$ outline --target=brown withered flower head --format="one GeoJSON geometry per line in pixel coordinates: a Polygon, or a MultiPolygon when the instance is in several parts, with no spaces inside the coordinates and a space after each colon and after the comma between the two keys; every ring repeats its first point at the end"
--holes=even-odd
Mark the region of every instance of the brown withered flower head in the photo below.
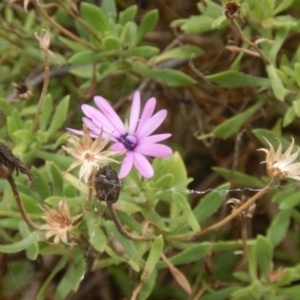
{"type": "Polygon", "coordinates": [[[5,178],[5,179],[12,175],[13,171],[16,169],[18,175],[18,172],[21,172],[27,175],[31,181],[33,177],[28,167],[24,164],[15,156],[13,154],[9,148],[7,146],[0,142],[0,178],[5,178]]]}
{"type": "Polygon", "coordinates": [[[280,179],[291,178],[300,181],[300,163],[293,163],[298,156],[300,150],[299,149],[293,154],[291,154],[294,146],[294,140],[292,137],[292,142],[286,151],[282,154],[282,145],[279,140],[279,146],[276,152],[270,142],[266,138],[265,139],[270,148],[269,150],[264,148],[258,149],[258,151],[262,151],[266,153],[266,160],[261,163],[266,163],[267,171],[269,175],[276,179],[280,179]]]}
{"type": "Polygon", "coordinates": [[[118,200],[121,188],[121,183],[119,178],[116,172],[109,166],[105,166],[101,168],[100,168],[97,173],[95,177],[95,181],[94,185],[95,185],[96,196],[99,200],[107,202],[114,203],[118,200]]]}
{"type": "Polygon", "coordinates": [[[81,167],[79,173],[79,180],[83,179],[87,183],[91,175],[95,169],[98,170],[100,164],[105,164],[114,162],[118,162],[110,157],[110,156],[119,154],[119,152],[107,151],[102,151],[107,145],[110,139],[110,136],[103,140],[102,137],[102,131],[97,138],[93,141],[89,134],[88,130],[84,124],[83,127],[83,135],[81,140],[78,136],[71,135],[67,140],[74,145],[74,148],[70,148],[62,146],[65,151],[76,159],[64,173],[68,172],[81,164],[81,167]]]}
{"type": "MultiPolygon", "coordinates": [[[[232,212],[236,211],[237,209],[245,203],[245,199],[240,200],[235,198],[231,198],[224,204],[231,204],[232,212]]],[[[251,206],[240,214],[240,217],[244,219],[247,218],[252,218],[256,207],[256,205],[254,202],[251,206]]]]}
{"type": "Polygon", "coordinates": [[[32,93],[29,87],[24,83],[13,83],[14,89],[14,96],[19,99],[23,99],[27,100],[31,99],[32,95],[32,93]]]}
{"type": "Polygon", "coordinates": [[[40,206],[40,208],[43,212],[46,215],[41,217],[46,220],[47,223],[41,226],[39,230],[44,230],[48,231],[45,236],[46,241],[47,240],[52,237],[54,237],[53,244],[59,244],[60,242],[71,245],[74,245],[74,243],[68,243],[68,232],[76,228],[78,224],[74,226],[73,223],[83,215],[83,213],[77,215],[73,217],[71,217],[68,204],[65,200],[60,200],[58,207],[58,211],[55,210],[49,207],[44,208],[40,206]]]}
{"type": "Polygon", "coordinates": [[[239,18],[240,15],[241,5],[237,3],[234,1],[227,1],[223,7],[223,14],[229,19],[235,19],[239,18]]]}

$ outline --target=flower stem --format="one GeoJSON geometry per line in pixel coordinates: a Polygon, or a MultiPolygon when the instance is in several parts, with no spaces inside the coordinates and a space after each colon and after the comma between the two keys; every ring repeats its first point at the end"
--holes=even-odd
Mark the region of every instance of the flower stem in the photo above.
{"type": "Polygon", "coordinates": [[[234,18],[230,18],[230,20],[233,26],[234,26],[243,42],[244,42],[253,48],[258,52],[260,56],[267,64],[271,64],[271,63],[267,57],[266,57],[257,44],[248,39],[244,34],[236,20],[234,18]]]}
{"type": "Polygon", "coordinates": [[[132,235],[126,231],[120,221],[114,208],[112,203],[108,202],[106,202],[112,218],[119,232],[125,237],[131,240],[138,241],[153,241],[155,237],[139,236],[132,235]]]}
{"type": "Polygon", "coordinates": [[[12,189],[17,205],[23,219],[28,225],[31,229],[35,230],[39,230],[39,227],[33,223],[27,214],[24,207],[22,202],[18,191],[14,180],[12,176],[8,176],[7,179],[12,189]]]}
{"type": "Polygon", "coordinates": [[[42,90],[39,101],[33,125],[33,133],[34,133],[38,130],[39,126],[39,119],[42,107],[43,107],[45,97],[48,89],[49,81],[49,62],[48,51],[46,48],[44,51],[45,58],[44,69],[44,81],[42,90]]]}
{"type": "Polygon", "coordinates": [[[33,3],[36,9],[50,24],[56,28],[66,36],[71,39],[79,43],[80,44],[85,46],[91,49],[94,49],[94,47],[84,40],[78,37],[71,32],[66,29],[56,22],[55,23],[54,19],[49,16],[41,7],[37,2],[36,0],[32,0],[33,3]]]}
{"type": "Polygon", "coordinates": [[[88,193],[86,201],[88,202],[92,201],[93,197],[94,183],[94,177],[95,177],[93,172],[92,172],[89,177],[88,180],[88,193]]]}
{"type": "Polygon", "coordinates": [[[208,233],[209,232],[216,230],[225,225],[240,214],[247,209],[265,194],[266,194],[276,181],[277,180],[273,177],[269,184],[262,189],[241,206],[235,210],[228,216],[222,220],[202,230],[195,233],[196,234],[189,235],[171,236],[167,239],[169,240],[184,241],[190,241],[195,239],[208,233]]]}

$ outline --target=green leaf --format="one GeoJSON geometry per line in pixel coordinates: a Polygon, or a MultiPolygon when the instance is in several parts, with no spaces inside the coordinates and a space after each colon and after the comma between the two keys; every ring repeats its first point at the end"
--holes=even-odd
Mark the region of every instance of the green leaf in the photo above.
{"type": "Polygon", "coordinates": [[[228,70],[228,71],[221,72],[213,75],[206,76],[206,78],[214,83],[218,84],[224,87],[230,88],[243,87],[269,87],[271,83],[269,79],[254,76],[232,70],[228,70]]]}
{"type": "Polygon", "coordinates": [[[109,51],[113,50],[117,51],[121,50],[121,44],[118,38],[117,38],[113,36],[108,36],[103,39],[103,48],[105,51],[109,51]]]}
{"type": "Polygon", "coordinates": [[[259,101],[251,107],[246,110],[243,112],[229,119],[228,119],[216,127],[212,132],[213,135],[218,138],[226,139],[232,135],[240,130],[240,129],[253,114],[257,111],[264,105],[264,101],[259,101]]]}
{"type": "Polygon", "coordinates": [[[72,52],[76,52],[75,53],[83,51],[87,49],[86,47],[78,43],[61,36],[57,36],[58,40],[68,47],[70,49],[74,51],[72,52]]]}
{"type": "Polygon", "coordinates": [[[186,220],[186,221],[190,226],[194,232],[196,232],[200,230],[200,227],[194,215],[190,205],[187,200],[187,198],[180,193],[173,191],[172,199],[174,203],[183,214],[186,220]]]}
{"type": "Polygon", "coordinates": [[[159,53],[160,51],[158,48],[150,46],[141,46],[137,47],[134,47],[124,51],[121,53],[126,57],[138,56],[141,57],[151,57],[159,53]]]}
{"type": "Polygon", "coordinates": [[[233,172],[230,170],[218,167],[212,167],[212,170],[219,174],[224,178],[240,185],[243,185],[249,187],[263,188],[266,185],[262,181],[254,177],[247,175],[247,174],[235,171],[233,172]]]}
{"type": "Polygon", "coordinates": [[[94,248],[96,250],[102,253],[106,247],[107,241],[106,237],[102,230],[100,229],[99,225],[99,215],[97,219],[92,213],[86,213],[84,218],[88,227],[89,241],[94,248]]]}
{"type": "Polygon", "coordinates": [[[10,116],[14,108],[6,99],[0,99],[0,104],[1,110],[4,114],[6,117],[10,116]]]}
{"type": "Polygon", "coordinates": [[[173,59],[190,59],[194,54],[194,57],[199,57],[204,54],[204,50],[197,46],[187,44],[181,47],[174,48],[161,54],[154,58],[154,63],[157,64],[163,61],[173,59]]]}
{"type": "Polygon", "coordinates": [[[261,143],[267,147],[268,147],[268,145],[265,140],[264,138],[266,138],[270,143],[274,145],[275,149],[279,146],[278,138],[282,144],[283,148],[283,149],[287,149],[291,142],[291,141],[281,136],[281,134],[274,132],[270,130],[264,129],[255,129],[251,131],[255,136],[261,143]],[[276,144],[273,143],[276,142],[276,144]]]}
{"type": "Polygon", "coordinates": [[[273,220],[271,225],[268,229],[267,233],[267,237],[273,245],[275,247],[279,244],[286,235],[286,233],[290,224],[290,222],[291,214],[292,210],[283,210],[279,212],[273,220]]]}
{"type": "Polygon", "coordinates": [[[151,293],[155,286],[157,275],[157,270],[154,270],[143,286],[138,295],[138,300],[144,300],[151,299],[148,297],[152,294],[151,293]]]}
{"type": "Polygon", "coordinates": [[[49,94],[45,96],[43,105],[41,109],[41,113],[39,117],[39,126],[40,130],[45,131],[48,126],[50,116],[52,116],[52,104],[53,106],[52,96],[49,94]]]}
{"type": "Polygon", "coordinates": [[[138,44],[148,32],[152,30],[156,25],[157,24],[159,15],[158,14],[158,10],[156,9],[148,12],[144,17],[138,29],[136,39],[136,43],[138,44]]]}
{"type": "Polygon", "coordinates": [[[33,183],[37,193],[39,194],[42,199],[46,199],[47,197],[51,196],[52,193],[51,192],[48,184],[43,175],[42,175],[40,170],[34,167],[31,168],[31,173],[33,174],[34,180],[33,178],[33,183]]]}
{"type": "Polygon", "coordinates": [[[96,30],[96,32],[101,31],[99,32],[104,33],[109,30],[108,21],[102,9],[94,5],[85,2],[81,2],[80,9],[81,14],[83,18],[92,28],[96,30]]]}
{"type": "Polygon", "coordinates": [[[270,50],[268,52],[268,59],[274,64],[276,64],[276,62],[278,55],[279,50],[282,48],[282,45],[286,39],[286,38],[290,31],[290,28],[285,26],[283,26],[277,30],[276,35],[270,50]]]}
{"type": "Polygon", "coordinates": [[[69,96],[65,96],[57,106],[54,113],[53,117],[48,130],[49,135],[51,136],[63,125],[66,120],[70,99],[70,97],[69,96]]]}
{"type": "Polygon", "coordinates": [[[231,287],[223,288],[223,289],[215,291],[213,290],[208,294],[207,295],[205,294],[202,298],[201,296],[201,300],[226,300],[230,299],[233,293],[241,289],[242,288],[237,286],[233,286],[231,287]]]}
{"type": "Polygon", "coordinates": [[[291,209],[298,205],[300,202],[300,191],[297,191],[295,192],[289,196],[283,199],[279,206],[280,210],[287,210],[291,209]]]}
{"type": "Polygon", "coordinates": [[[160,256],[163,250],[163,247],[164,243],[162,235],[159,235],[155,240],[152,245],[149,255],[147,260],[142,274],[140,280],[143,282],[147,282],[155,269],[158,262],[160,258],[160,256]]]}
{"type": "MultiPolygon", "coordinates": [[[[207,219],[216,212],[217,212],[220,206],[222,205],[228,194],[228,190],[230,185],[227,183],[216,188],[203,198],[193,210],[194,216],[195,216],[198,223],[200,223],[205,220],[207,219]]],[[[178,227],[172,234],[179,234],[188,230],[189,225],[185,222],[185,223],[181,224],[178,227]]]]}
{"type": "Polygon", "coordinates": [[[283,299],[295,300],[299,300],[300,289],[300,285],[299,284],[294,286],[278,289],[279,293],[287,297],[283,299]]]}
{"type": "Polygon", "coordinates": [[[131,240],[129,240],[122,235],[121,234],[117,229],[115,225],[112,221],[106,221],[106,229],[108,233],[111,238],[116,239],[117,242],[121,244],[121,245],[124,249],[124,252],[127,254],[125,255],[131,259],[133,259],[135,256],[137,259],[137,250],[135,246],[131,240]]]}
{"type": "Polygon", "coordinates": [[[113,50],[107,51],[95,52],[91,50],[86,50],[74,54],[68,61],[70,64],[79,65],[84,65],[99,62],[106,59],[111,57],[117,54],[117,51],[113,50]]]}
{"type": "Polygon", "coordinates": [[[284,116],[283,123],[283,127],[285,127],[289,125],[293,122],[297,115],[296,114],[295,108],[294,106],[290,106],[286,111],[284,116]]]}
{"type": "Polygon", "coordinates": [[[51,178],[53,195],[62,197],[63,185],[63,181],[61,172],[53,162],[46,162],[46,166],[48,170],[49,177],[51,178]]]}
{"type": "Polygon", "coordinates": [[[265,279],[268,278],[269,271],[270,271],[272,267],[273,251],[273,246],[269,240],[265,237],[261,235],[259,235],[257,239],[255,251],[256,255],[257,264],[262,272],[262,275],[263,273],[265,279]]]}
{"type": "MultiPolygon", "coordinates": [[[[38,240],[37,238],[30,246],[26,247],[26,255],[29,260],[36,260],[37,257],[39,253],[38,240]]],[[[19,223],[19,230],[22,237],[24,238],[28,237],[31,233],[26,223],[22,220],[19,223]]]]}
{"type": "Polygon", "coordinates": [[[102,0],[101,3],[101,7],[103,10],[104,14],[110,16],[108,17],[113,17],[114,20],[117,14],[117,10],[116,7],[115,0],[102,0]]]}
{"type": "Polygon", "coordinates": [[[75,292],[77,291],[84,276],[86,271],[86,259],[82,253],[82,251],[79,246],[77,246],[73,248],[72,252],[72,256],[73,260],[56,289],[54,300],[61,300],[68,299],[68,297],[67,297],[72,291],[75,292]]]}
{"type": "Polygon", "coordinates": [[[59,272],[64,268],[67,263],[68,258],[67,256],[63,256],[59,262],[55,265],[51,273],[44,282],[36,298],[36,300],[42,300],[46,299],[47,291],[47,290],[53,279],[58,273],[59,272]]]}
{"type": "Polygon", "coordinates": [[[132,71],[141,75],[145,77],[146,78],[151,78],[151,79],[159,81],[169,86],[175,87],[191,85],[196,83],[198,81],[196,81],[187,75],[177,70],[169,69],[149,69],[146,65],[137,62],[133,65],[132,70],[132,71]]]}
{"type": "Polygon", "coordinates": [[[24,129],[19,129],[21,130],[16,130],[13,134],[14,136],[20,140],[25,142],[29,144],[30,144],[36,141],[36,135],[31,132],[30,130],[24,129]]]}
{"type": "Polygon", "coordinates": [[[276,68],[273,66],[275,65],[267,65],[266,69],[271,83],[271,87],[276,98],[279,100],[283,101],[285,96],[285,91],[284,86],[278,74],[277,73],[276,68]]]}
{"type": "Polygon", "coordinates": [[[137,11],[137,5],[133,5],[120,12],[119,17],[119,24],[124,25],[128,22],[133,21],[136,15],[137,11]]]}
{"type": "Polygon", "coordinates": [[[201,15],[199,16],[192,16],[188,19],[187,20],[183,20],[183,24],[181,27],[182,30],[187,34],[195,34],[204,32],[208,31],[212,29],[212,24],[214,21],[216,19],[207,15],[201,15]]]}
{"type": "Polygon", "coordinates": [[[208,195],[204,197],[194,209],[194,214],[196,218],[199,223],[205,220],[215,213],[223,203],[228,194],[229,184],[227,183],[222,185],[221,185],[213,190],[208,195]]]}
{"type": "Polygon", "coordinates": [[[137,34],[137,26],[135,22],[131,21],[127,23],[125,25],[121,35],[120,37],[121,43],[124,49],[129,48],[136,46],[136,40],[135,38],[137,34]]]}
{"type": "MultiPolygon", "coordinates": [[[[182,251],[178,254],[173,256],[169,259],[172,264],[175,265],[187,264],[193,262],[198,261],[202,258],[212,250],[212,244],[207,242],[203,242],[195,245],[191,245],[186,249],[182,251]]],[[[164,265],[164,262],[160,264],[164,265]]]]}
{"type": "Polygon", "coordinates": [[[0,252],[3,253],[16,253],[24,250],[31,246],[36,240],[37,242],[38,237],[36,232],[32,232],[25,238],[24,239],[19,241],[12,244],[6,245],[0,245],[0,252]]]}

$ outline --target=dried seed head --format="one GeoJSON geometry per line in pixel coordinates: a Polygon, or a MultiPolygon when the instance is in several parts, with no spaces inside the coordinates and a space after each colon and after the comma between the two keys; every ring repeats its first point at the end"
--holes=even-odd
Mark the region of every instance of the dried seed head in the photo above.
{"type": "Polygon", "coordinates": [[[85,124],[83,124],[83,135],[81,139],[73,134],[66,139],[73,144],[74,148],[71,148],[63,146],[62,147],[65,151],[74,157],[76,161],[72,163],[69,167],[64,173],[68,172],[81,164],[81,167],[79,173],[79,180],[83,179],[87,184],[90,177],[94,172],[94,170],[98,170],[100,164],[106,164],[114,162],[117,163],[119,162],[109,157],[111,156],[120,154],[120,152],[109,151],[103,149],[106,147],[110,140],[111,135],[107,136],[104,140],[102,136],[103,132],[102,130],[97,138],[93,141],[87,128],[85,124]]]}
{"type": "Polygon", "coordinates": [[[229,19],[235,19],[239,18],[240,14],[241,5],[237,3],[234,1],[230,1],[226,2],[223,8],[223,12],[225,16],[229,19]]]}
{"type": "Polygon", "coordinates": [[[18,173],[20,171],[28,176],[31,181],[33,177],[27,166],[21,162],[18,158],[14,156],[10,149],[7,146],[0,142],[0,177],[5,179],[12,175],[12,174],[15,168],[18,173]]]}
{"type": "Polygon", "coordinates": [[[268,174],[272,176],[273,178],[278,179],[292,178],[296,180],[300,181],[300,162],[293,163],[299,155],[300,149],[298,148],[296,152],[292,154],[294,146],[294,140],[292,137],[292,142],[288,148],[284,153],[282,150],[282,145],[279,140],[279,146],[276,152],[272,144],[268,140],[264,138],[271,149],[267,149],[263,148],[257,150],[262,151],[266,153],[266,160],[261,163],[266,163],[267,169],[268,174]]]}
{"type": "Polygon", "coordinates": [[[39,42],[39,44],[40,48],[44,50],[48,50],[50,45],[50,31],[45,29],[41,29],[39,34],[35,32],[35,36],[39,42]]]}
{"type": "Polygon", "coordinates": [[[105,166],[101,168],[100,167],[96,175],[95,180],[95,186],[96,196],[99,200],[114,203],[118,200],[121,188],[121,183],[116,172],[109,166],[105,166]]]}
{"type": "Polygon", "coordinates": [[[40,208],[45,215],[41,217],[46,220],[46,224],[42,225],[39,230],[46,230],[47,232],[44,238],[47,240],[52,237],[54,237],[53,244],[59,244],[60,242],[71,245],[73,245],[76,243],[68,243],[68,233],[77,227],[80,224],[74,225],[72,224],[84,214],[82,213],[72,217],[70,213],[69,207],[66,200],[60,200],[57,211],[49,207],[44,208],[40,206],[40,208]]]}
{"type": "Polygon", "coordinates": [[[28,100],[32,97],[32,93],[28,86],[24,83],[13,83],[14,88],[14,92],[16,96],[16,98],[28,100]]]}

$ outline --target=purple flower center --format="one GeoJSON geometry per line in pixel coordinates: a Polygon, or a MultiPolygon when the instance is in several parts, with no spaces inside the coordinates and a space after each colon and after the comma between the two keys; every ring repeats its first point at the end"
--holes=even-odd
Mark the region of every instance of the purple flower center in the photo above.
{"type": "Polygon", "coordinates": [[[122,135],[119,139],[119,140],[124,146],[127,150],[134,150],[134,149],[136,146],[137,140],[134,136],[126,134],[122,135]]]}

